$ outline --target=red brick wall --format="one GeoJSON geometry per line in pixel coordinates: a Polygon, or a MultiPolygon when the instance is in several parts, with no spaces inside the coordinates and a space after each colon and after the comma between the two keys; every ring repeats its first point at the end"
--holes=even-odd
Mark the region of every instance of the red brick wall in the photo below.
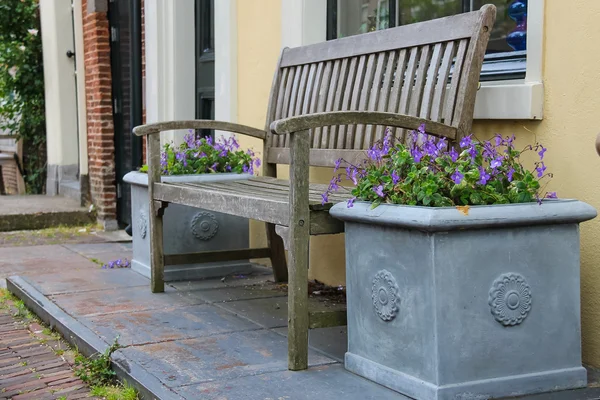
{"type": "Polygon", "coordinates": [[[87,0],[83,0],[82,8],[83,12],[84,47],[86,99],[89,171],[89,179],[92,202],[96,205],[98,220],[103,221],[116,220],[116,186],[114,148],[114,131],[112,109],[112,100],[109,25],[106,12],[87,13],[87,0]]]}

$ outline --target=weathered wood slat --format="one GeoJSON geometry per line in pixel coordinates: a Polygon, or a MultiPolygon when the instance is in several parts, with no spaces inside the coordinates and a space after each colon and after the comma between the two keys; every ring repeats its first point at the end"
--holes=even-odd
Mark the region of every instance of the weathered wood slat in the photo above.
{"type": "Polygon", "coordinates": [[[419,111],[421,104],[421,100],[423,95],[424,87],[429,67],[429,63],[431,56],[431,46],[424,46],[421,50],[420,57],[416,74],[415,84],[412,88],[412,93],[409,104],[408,115],[419,115],[419,111]]]}
{"type": "Polygon", "coordinates": [[[151,291],[154,293],[160,293],[164,292],[164,274],[163,239],[163,208],[165,204],[155,201],[157,194],[157,188],[160,184],[161,179],[160,156],[160,139],[159,135],[151,135],[147,137],[148,155],[148,188],[149,214],[149,228],[151,275],[151,291]]]}
{"type": "MultiPolygon", "coordinates": [[[[365,159],[367,156],[365,152],[361,150],[340,150],[318,149],[311,149],[310,154],[310,162],[312,166],[327,167],[332,167],[337,159],[342,158],[351,162],[359,162],[365,159]]],[[[280,164],[289,164],[290,162],[289,149],[275,149],[269,153],[267,162],[270,162],[280,164]]]]}
{"type": "MultiPolygon", "coordinates": [[[[367,57],[362,55],[359,60],[356,73],[356,77],[348,110],[354,111],[359,109],[358,108],[364,81],[367,57]]],[[[356,129],[356,123],[348,124],[345,140],[345,149],[352,149],[354,146],[355,135],[356,129]]]]}
{"type": "MultiPolygon", "coordinates": [[[[329,88],[331,81],[332,72],[333,68],[333,63],[334,62],[330,61],[325,63],[322,80],[319,88],[317,105],[316,112],[320,113],[325,111],[327,100],[327,96],[329,92],[329,88]]],[[[314,129],[311,147],[315,148],[319,148],[321,143],[322,135],[323,130],[321,126],[314,129]]]]}
{"type": "Polygon", "coordinates": [[[137,136],[145,136],[159,133],[160,132],[173,130],[204,129],[211,129],[239,133],[265,140],[267,134],[266,131],[248,126],[227,122],[211,120],[189,120],[187,121],[171,121],[155,123],[139,126],[134,128],[133,131],[137,136]]]}
{"type": "Polygon", "coordinates": [[[456,97],[458,92],[461,79],[463,63],[469,41],[466,39],[460,41],[454,63],[454,67],[449,88],[446,95],[446,104],[444,108],[444,124],[452,126],[457,126],[453,122],[453,118],[456,102],[456,97]]]}
{"type": "MultiPolygon", "coordinates": [[[[318,105],[319,92],[321,85],[323,74],[324,67],[324,63],[320,62],[317,67],[316,74],[311,91],[309,108],[308,113],[315,113],[318,105]]],[[[310,130],[310,137],[311,143],[314,138],[314,130],[310,130]]],[[[286,147],[289,147],[289,134],[286,137],[286,147]]]]}
{"type": "MultiPolygon", "coordinates": [[[[350,103],[355,83],[355,79],[358,61],[358,58],[355,57],[350,60],[346,77],[346,82],[341,105],[339,109],[343,111],[350,110],[350,103]]],[[[341,149],[345,148],[346,140],[347,126],[343,125],[338,127],[338,136],[336,146],[336,148],[341,149]]]]}
{"type": "MultiPolygon", "coordinates": [[[[374,81],[374,74],[376,70],[376,54],[372,54],[368,56],[364,82],[361,90],[359,103],[357,109],[360,111],[367,111],[369,101],[374,81]]],[[[364,142],[364,136],[366,125],[364,124],[357,124],[354,141],[354,149],[362,149],[364,142]]]]}
{"type": "Polygon", "coordinates": [[[430,119],[439,123],[443,114],[443,102],[453,57],[454,57],[455,45],[455,41],[447,42],[439,71],[438,79],[434,91],[430,119]]]}
{"type": "Polygon", "coordinates": [[[471,12],[415,24],[411,24],[379,31],[291,49],[287,49],[283,52],[282,65],[284,67],[328,60],[358,56],[385,51],[418,46],[446,41],[467,38],[471,36],[478,20],[478,12],[471,12]]]}
{"type": "Polygon", "coordinates": [[[419,114],[421,118],[429,119],[431,111],[433,99],[433,93],[436,82],[441,61],[443,43],[438,43],[434,46],[431,59],[425,80],[426,80],[419,114]]]}
{"type": "MultiPolygon", "coordinates": [[[[290,111],[291,93],[293,86],[296,71],[296,67],[290,67],[286,84],[284,92],[281,94],[283,97],[283,102],[282,117],[286,118],[290,116],[290,111]]],[[[279,138],[279,147],[284,147],[286,138],[279,138]]]]}
{"type": "MultiPolygon", "coordinates": [[[[380,103],[379,99],[383,84],[387,55],[386,53],[380,53],[377,57],[376,67],[373,80],[373,83],[371,87],[371,93],[369,97],[369,103],[367,107],[367,111],[380,111],[384,112],[387,111],[385,107],[379,108],[380,103]]],[[[374,140],[374,130],[377,128],[372,125],[367,125],[365,129],[364,145],[360,148],[367,148],[371,146],[374,140]]]]}
{"type": "MultiPolygon", "coordinates": [[[[418,63],[419,48],[416,47],[411,49],[409,54],[403,82],[402,81],[402,86],[398,110],[396,112],[403,115],[408,115],[409,105],[413,91],[413,83],[415,79],[418,63]]],[[[394,136],[399,137],[403,135],[404,129],[395,129],[394,136]]]]}
{"type": "MultiPolygon", "coordinates": [[[[335,60],[329,86],[325,108],[325,111],[332,111],[335,98],[336,89],[337,89],[340,72],[341,62],[340,60],[335,60]]],[[[331,131],[330,127],[325,126],[327,127],[323,127],[320,148],[329,148],[330,139],[331,131]]]]}
{"type": "Polygon", "coordinates": [[[273,122],[271,125],[271,131],[276,134],[285,134],[313,128],[317,126],[351,124],[361,123],[365,124],[382,125],[411,129],[417,129],[420,124],[424,123],[428,129],[427,132],[436,136],[443,136],[454,140],[456,133],[456,128],[450,127],[444,124],[409,115],[403,115],[391,113],[364,111],[340,111],[324,113],[304,115],[273,122]]]}
{"type": "MultiPolygon", "coordinates": [[[[282,68],[281,71],[281,79],[280,79],[277,92],[278,94],[276,102],[275,118],[278,119],[284,118],[284,95],[287,84],[289,73],[290,72],[289,68],[282,68]]],[[[277,137],[272,137],[273,146],[279,147],[283,138],[277,137]]],[[[279,60],[281,63],[281,55],[279,60]]]]}
{"type": "Polygon", "coordinates": [[[292,91],[291,91],[289,108],[288,112],[288,116],[292,116],[299,115],[297,111],[301,105],[301,101],[298,105],[299,88],[302,75],[305,66],[298,66],[296,72],[292,86],[292,91]]]}
{"type": "Polygon", "coordinates": [[[270,257],[271,251],[269,247],[264,248],[241,249],[235,250],[209,251],[194,253],[176,254],[164,255],[164,261],[165,265],[181,265],[199,263],[218,262],[244,260],[259,258],[265,258],[270,257]]]}

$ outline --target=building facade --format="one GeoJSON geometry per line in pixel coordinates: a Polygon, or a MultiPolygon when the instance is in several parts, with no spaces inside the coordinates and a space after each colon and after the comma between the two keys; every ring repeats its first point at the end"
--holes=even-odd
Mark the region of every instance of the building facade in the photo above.
{"type": "MultiPolygon", "coordinates": [[[[142,106],[147,122],[177,119],[212,118],[263,128],[268,98],[274,70],[282,46],[292,47],[465,11],[482,6],[483,1],[380,0],[145,0],[143,39],[145,43],[142,106]]],[[[490,0],[499,10],[477,96],[473,131],[480,138],[514,134],[523,146],[540,141],[548,149],[546,166],[555,175],[548,188],[564,198],[578,198],[600,209],[600,170],[593,143],[599,128],[594,125],[600,94],[600,53],[594,50],[600,35],[600,2],[593,0],[554,1],[550,0],[490,0]]],[[[99,219],[108,227],[115,227],[127,202],[118,203],[125,191],[119,184],[126,141],[119,141],[115,120],[122,104],[115,100],[115,52],[112,44],[111,12],[120,1],[74,0],[75,39],[80,28],[81,39],[74,42],[76,54],[84,54],[85,82],[82,90],[77,68],[78,135],[79,148],[52,159],[54,164],[64,166],[64,177],[73,162],[67,155],[78,154],[79,177],[88,176],[91,200],[97,207],[99,219]]],[[[596,241],[600,236],[600,218],[581,226],[582,314],[583,355],[585,363],[600,366],[600,300],[600,263],[595,252],[596,241]]],[[[335,285],[344,283],[344,235],[311,238],[311,278],[335,285]]],[[[251,244],[258,247],[266,243],[262,224],[251,222],[251,244]]],[[[314,181],[329,182],[331,170],[314,167],[310,176],[314,181]]],[[[256,140],[240,137],[241,144],[260,152],[262,145],[256,140]]],[[[180,140],[183,132],[165,134],[164,140],[180,140]]],[[[49,141],[49,154],[67,143],[49,141]]],[[[280,177],[287,177],[287,166],[279,166],[280,177]]],[[[132,169],[140,160],[125,162],[132,169]]]]}

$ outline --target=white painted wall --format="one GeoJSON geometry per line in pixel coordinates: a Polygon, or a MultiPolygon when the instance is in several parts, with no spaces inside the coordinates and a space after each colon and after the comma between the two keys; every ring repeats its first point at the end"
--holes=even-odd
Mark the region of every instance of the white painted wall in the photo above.
{"type": "MultiPolygon", "coordinates": [[[[146,79],[146,89],[145,94],[147,123],[177,120],[194,119],[195,115],[195,39],[194,0],[145,0],[146,79]]],[[[183,140],[184,131],[175,131],[162,134],[161,142],[183,140]]]]}
{"type": "Polygon", "coordinates": [[[75,50],[76,70],[77,106],[78,126],[79,148],[79,161],[80,159],[79,171],[81,175],[88,175],[88,159],[87,136],[86,94],[85,83],[84,41],[83,34],[83,23],[82,0],[73,0],[74,26],[75,50]]]}
{"type": "MultiPolygon", "coordinates": [[[[238,118],[237,111],[237,61],[238,48],[237,25],[237,0],[219,0],[215,2],[214,18],[215,22],[215,120],[230,122],[237,122],[238,118]]],[[[227,137],[232,135],[226,132],[215,131],[215,137],[222,136],[227,137]]]]}
{"type": "Polygon", "coordinates": [[[71,0],[40,0],[40,10],[44,68],[48,164],[53,165],[77,165],[79,152],[78,143],[76,88],[74,70],[74,60],[65,56],[68,50],[74,51],[73,30],[71,0]]]}

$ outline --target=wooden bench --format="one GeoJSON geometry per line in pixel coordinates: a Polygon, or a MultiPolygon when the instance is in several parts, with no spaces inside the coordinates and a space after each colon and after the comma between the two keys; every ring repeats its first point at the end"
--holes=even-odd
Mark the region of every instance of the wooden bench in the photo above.
{"type": "Polygon", "coordinates": [[[307,369],[308,328],[318,326],[316,317],[309,313],[307,292],[309,249],[309,235],[335,234],[343,232],[343,225],[327,213],[334,203],[344,201],[347,197],[339,194],[331,196],[328,203],[322,204],[321,195],[327,186],[309,183],[309,166],[331,167],[340,156],[347,160],[363,160],[367,149],[383,137],[386,126],[398,133],[418,128],[424,122],[428,133],[456,140],[470,133],[481,66],[495,16],[495,6],[486,5],[479,11],[296,48],[283,49],[277,65],[270,96],[265,130],[224,122],[203,120],[164,122],[135,127],[135,135],[148,137],[151,261],[151,290],[162,293],[164,266],[185,262],[234,260],[270,257],[276,281],[288,281],[288,363],[291,370],[307,369]],[[264,175],[247,180],[203,183],[161,183],[159,132],[177,129],[213,129],[247,135],[264,140],[264,175]],[[268,247],[225,252],[179,255],[163,255],[162,211],[170,202],[263,221],[267,225],[268,247]],[[276,164],[290,164],[290,180],[276,179],[276,164]],[[289,255],[286,267],[285,249],[289,255]]]}
{"type": "Polygon", "coordinates": [[[5,194],[6,191],[4,185],[2,170],[3,166],[10,165],[15,169],[17,190],[17,194],[21,195],[25,194],[26,190],[24,181],[22,165],[23,158],[23,148],[22,141],[17,139],[12,135],[0,132],[0,194],[5,194]]]}

